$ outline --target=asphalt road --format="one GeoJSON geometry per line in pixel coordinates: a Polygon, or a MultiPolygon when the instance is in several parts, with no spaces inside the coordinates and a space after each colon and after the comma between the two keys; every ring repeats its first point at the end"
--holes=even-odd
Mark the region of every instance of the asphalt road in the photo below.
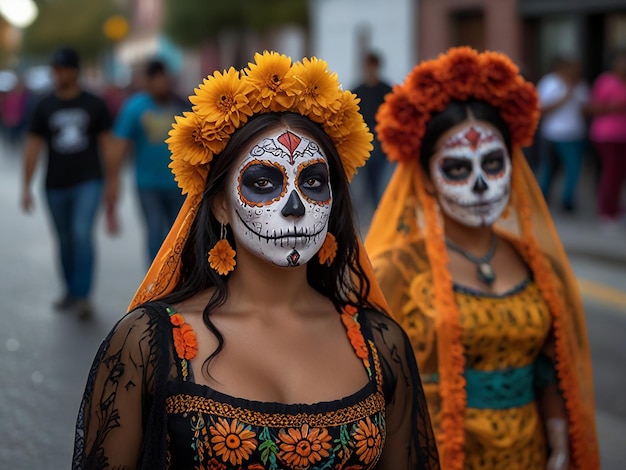
{"type": "MultiPolygon", "coordinates": [[[[0,469],[69,469],[72,454],[74,424],[88,369],[100,342],[125,309],[145,270],[143,236],[132,192],[127,188],[122,207],[123,234],[116,238],[105,237],[102,221],[98,225],[98,265],[95,296],[96,316],[89,321],[81,321],[71,315],[54,312],[49,306],[59,293],[53,246],[39,188],[35,213],[27,216],[19,211],[19,163],[16,158],[0,153],[0,220],[4,221],[0,233],[0,298],[3,302],[0,338],[0,469]]],[[[572,258],[578,276],[594,283],[584,289],[595,375],[598,421],[604,470],[626,469],[626,403],[621,392],[626,389],[624,366],[626,362],[626,271],[624,266],[586,258],[572,258]]]]}

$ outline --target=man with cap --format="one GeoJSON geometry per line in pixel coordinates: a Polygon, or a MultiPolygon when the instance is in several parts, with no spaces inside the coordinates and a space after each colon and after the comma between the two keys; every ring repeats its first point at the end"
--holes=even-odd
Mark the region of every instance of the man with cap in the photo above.
{"type": "Polygon", "coordinates": [[[45,196],[57,241],[64,288],[63,294],[53,305],[58,310],[75,310],[81,318],[90,316],[93,310],[89,298],[92,286],[95,256],[93,231],[103,192],[105,163],[104,154],[110,152],[112,120],[105,102],[98,97],[82,89],[79,80],[79,56],[75,50],[63,47],[53,54],[51,64],[54,89],[35,106],[24,150],[24,166],[21,204],[25,212],[31,212],[35,206],[31,185],[44,143],[47,148],[47,167],[45,175],[45,196]]]}

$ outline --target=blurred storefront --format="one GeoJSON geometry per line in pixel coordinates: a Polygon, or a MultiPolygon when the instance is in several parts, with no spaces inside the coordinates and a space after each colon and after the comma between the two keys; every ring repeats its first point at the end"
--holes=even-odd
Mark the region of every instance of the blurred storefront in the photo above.
{"type": "Polygon", "coordinates": [[[548,71],[552,60],[558,55],[576,56],[583,64],[586,80],[591,81],[605,68],[608,56],[613,49],[626,47],[626,0],[415,0],[418,6],[417,39],[420,60],[435,57],[450,46],[466,44],[476,48],[498,50],[509,55],[530,79],[536,80],[548,71]]]}

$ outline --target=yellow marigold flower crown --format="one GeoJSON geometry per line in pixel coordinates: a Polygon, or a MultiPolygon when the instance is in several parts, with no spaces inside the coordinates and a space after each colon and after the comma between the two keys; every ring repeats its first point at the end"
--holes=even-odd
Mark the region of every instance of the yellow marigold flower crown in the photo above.
{"type": "Polygon", "coordinates": [[[458,47],[450,49],[436,59],[422,62],[411,71],[402,85],[396,85],[378,110],[376,131],[384,151],[392,161],[409,161],[419,158],[422,141],[432,115],[445,109],[452,100],[464,101],[472,98],[485,101],[497,109],[510,130],[513,147],[523,147],[531,144],[540,116],[539,100],[534,85],[521,77],[516,65],[505,55],[489,51],[480,53],[468,47],[458,47]]]}
{"type": "Polygon", "coordinates": [[[371,143],[373,138],[359,111],[359,98],[349,91],[343,91],[335,73],[328,70],[327,62],[314,57],[295,63],[289,57],[273,52],[255,53],[254,61],[241,71],[231,68],[221,73],[217,71],[206,78],[189,98],[193,106],[191,111],[177,117],[166,141],[171,152],[171,168],[183,193],[198,194],[203,191],[212,160],[224,150],[234,132],[241,127],[254,115],[272,112],[292,112],[300,114],[321,125],[326,134],[331,138],[341,159],[347,178],[351,180],[358,168],[365,164],[373,147],[371,143]]]}

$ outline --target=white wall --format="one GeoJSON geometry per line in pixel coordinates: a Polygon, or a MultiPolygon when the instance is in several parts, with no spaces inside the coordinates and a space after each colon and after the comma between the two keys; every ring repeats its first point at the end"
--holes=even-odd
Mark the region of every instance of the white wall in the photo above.
{"type": "Polygon", "coordinates": [[[327,61],[331,70],[336,71],[344,87],[349,89],[359,82],[361,77],[360,54],[362,47],[359,40],[360,31],[367,31],[365,48],[371,48],[383,57],[382,77],[392,84],[401,82],[415,64],[417,46],[415,30],[416,15],[414,8],[415,0],[309,0],[311,24],[311,53],[327,61]]]}

